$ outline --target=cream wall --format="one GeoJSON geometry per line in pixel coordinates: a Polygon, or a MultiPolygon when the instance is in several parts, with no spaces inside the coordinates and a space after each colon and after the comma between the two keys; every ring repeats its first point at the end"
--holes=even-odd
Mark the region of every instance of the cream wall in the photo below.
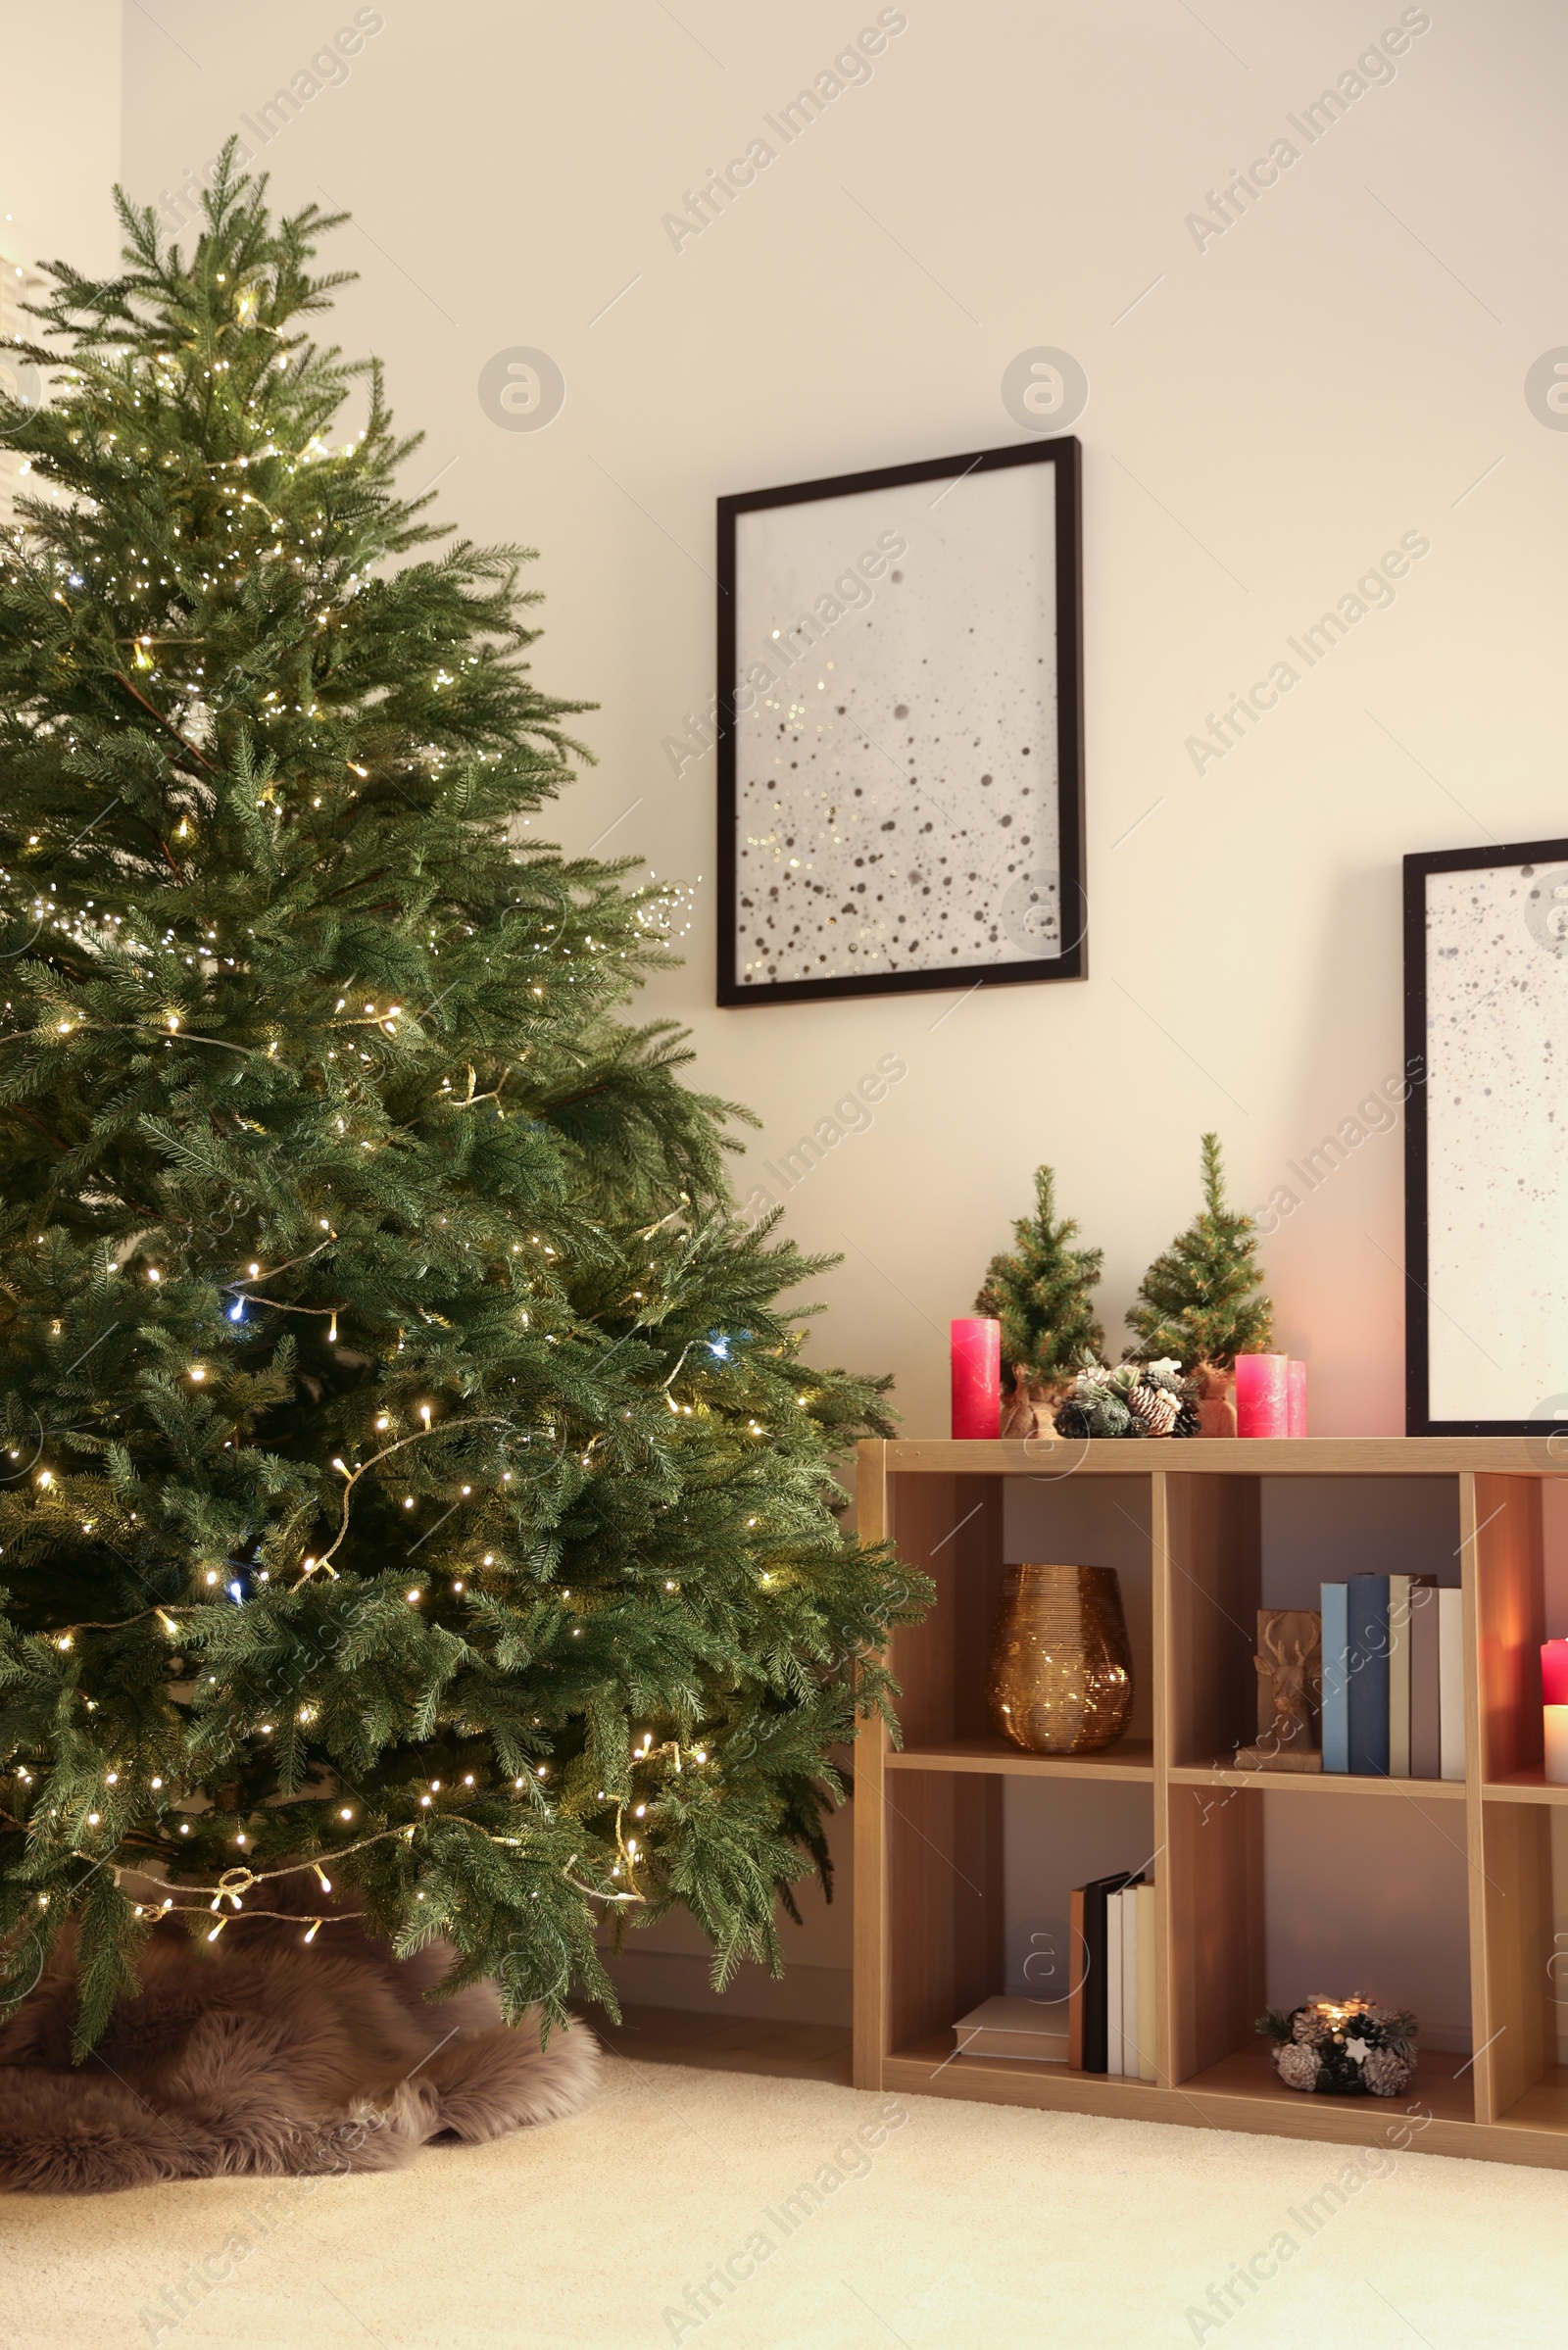
{"type": "MultiPolygon", "coordinates": [[[[1317,5],[997,6],[911,0],[868,85],[848,90],[713,225],[676,252],[660,220],[877,15],[859,0],[810,0],[771,13],[717,0],[544,8],[386,4],[345,81],[315,96],[264,152],[284,201],[326,196],[356,212],[333,253],[364,272],[337,316],[345,342],[384,355],[400,416],[429,434],[421,461],[464,529],[536,544],[547,604],[540,677],[603,705],[586,726],[601,761],[561,817],[564,840],[636,852],[695,884],[688,968],[651,998],[694,1023],[705,1082],[755,1103],[765,1123],[758,1159],[788,1146],[887,1051],[908,1062],[870,1133],[850,1137],[787,1203],[805,1245],[848,1248],[820,1342],[839,1357],[893,1370],[912,1429],[942,1425],[946,1318],[964,1308],[1042,1157],[1106,1255],[1108,1325],[1194,1200],[1199,1131],[1220,1128],[1241,1200],[1257,1201],[1399,1061],[1399,854],[1564,830],[1559,710],[1566,440],[1526,410],[1525,367],[1563,336],[1561,106],[1568,20],[1545,0],[1432,6],[1431,27],[1242,220],[1199,251],[1184,217],[1275,137],[1400,14],[1384,0],[1317,5]],[[721,492],[1023,438],[999,399],[1005,363],[1042,342],[1068,348],[1085,366],[1090,982],[950,997],[724,1012],[712,1008],[712,758],[674,775],[661,745],[712,691],[712,500],[721,492]],[[1432,553],[1241,746],[1198,775],[1184,741],[1410,529],[1432,553]],[[542,347],[564,371],[565,408],[543,432],[501,431],[479,408],[480,367],[512,345],[542,347]]],[[[1311,1361],[1316,1429],[1360,1434],[1401,1427],[1400,1151],[1375,1136],[1268,1247],[1283,1342],[1311,1361]]],[[[352,10],[291,0],[256,12],[171,0],[126,14],[124,171],[138,197],[155,197],[303,69],[352,10]]]]}
{"type": "MultiPolygon", "coordinates": [[[[1525,369],[1567,335],[1561,116],[1568,20],[1549,0],[1434,0],[1396,70],[1312,145],[1287,122],[1401,17],[1388,0],[1034,5],[908,0],[868,83],[849,89],[706,232],[675,249],[661,220],[878,15],[860,0],[805,0],[773,12],[722,0],[440,7],[386,3],[342,82],[320,89],[264,150],[278,197],[353,208],[332,255],[364,272],[337,315],[344,343],[383,355],[400,417],[429,435],[416,468],[466,531],[536,544],[547,602],[540,678],[602,705],[584,725],[600,759],[560,817],[564,842],[635,853],[693,885],[688,967],[649,992],[695,1030],[700,1081],[761,1113],[758,1160],[785,1150],[885,1053],[908,1064],[867,1132],[847,1138],[787,1200],[787,1228],[808,1248],[845,1250],[817,1344],[835,1358],[892,1370],[912,1431],[944,1427],[946,1332],[1049,1157],[1067,1204],[1106,1251],[1105,1321],[1114,1335],[1143,1267],[1193,1208],[1200,1131],[1220,1129],[1240,1201],[1258,1202],[1400,1062],[1400,853],[1568,832],[1560,710],[1568,443],[1526,408],[1525,369]],[[726,1013],[713,1008],[713,759],[674,772],[661,746],[712,692],[712,500],[722,492],[1020,440],[998,387],[1014,354],[1049,343],[1085,367],[1089,983],[726,1013]],[[1241,745],[1198,773],[1185,741],[1408,531],[1431,541],[1390,609],[1372,612],[1241,745]],[[476,393],[484,363],[514,345],[543,348],[564,373],[565,407],[544,431],[500,430],[476,393]],[[1186,216],[1280,136],[1302,151],[1251,212],[1200,250],[1186,216]]],[[[1317,1433],[1389,1433],[1401,1428],[1401,1147],[1392,1133],[1371,1138],[1267,1244],[1281,1343],[1310,1361],[1317,1433]]],[[[274,0],[265,12],[163,0],[125,12],[124,171],[135,195],[155,199],[301,71],[353,11],[324,0],[274,0]]],[[[844,1928],[811,1926],[801,1955],[840,1968],[844,1928]]],[[[76,140],[71,165],[89,194],[101,166],[76,140]]]]}
{"type": "Polygon", "coordinates": [[[79,269],[111,267],[119,247],[109,189],[120,169],[122,60],[120,0],[70,0],[68,5],[44,8],[4,0],[0,15],[4,66],[0,73],[0,253],[22,262],[67,257],[79,269]]]}

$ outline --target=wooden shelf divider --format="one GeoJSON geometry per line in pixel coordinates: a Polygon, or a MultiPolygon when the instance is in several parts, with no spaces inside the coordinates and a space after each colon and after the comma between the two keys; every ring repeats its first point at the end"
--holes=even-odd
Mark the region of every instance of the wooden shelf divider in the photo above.
{"type": "Polygon", "coordinates": [[[855,2078],[859,2086],[1346,2142],[1403,2142],[1430,2151],[1568,2169],[1568,2067],[1556,2064],[1557,1990],[1568,2014],[1568,1935],[1559,1954],[1553,1930],[1549,1807],[1568,1798],[1543,1777],[1537,1650],[1544,1620],[1542,1470],[1522,1438],[1092,1443],[909,1440],[859,1445],[858,1527],[867,1541],[891,1540],[937,1587],[926,1621],[898,1631],[890,1648],[905,1745],[895,1748],[879,1721],[860,1726],[856,1761],[855,2078]],[[1446,1479],[1453,1484],[1464,1611],[1467,1774],[1463,1782],[1250,1772],[1217,1761],[1246,1738],[1255,1707],[1254,1633],[1261,1567],[1262,1482],[1277,1477],[1446,1479]],[[1299,1801],[1376,1799],[1440,1809],[1444,1832],[1464,1848],[1473,2057],[1422,2050],[1412,2089],[1400,2100],[1305,2096],[1281,2085],[1253,2027],[1264,2001],[1263,1795],[1294,1798],[1270,1819],[1270,1836],[1306,1824],[1299,1801]],[[954,2056],[952,2023],[1004,1983],[1003,1796],[1008,1779],[1061,1785],[1064,1804],[1086,1784],[1149,1787],[1156,1853],[1156,2081],[1152,2083],[1072,2072],[1060,2064],[954,2056]],[[1144,1480],[1149,1490],[1152,1653],[1138,1663],[1150,1676],[1152,1733],[1081,1758],[1028,1755],[996,1735],[985,1710],[985,1659],[1001,1593],[1004,1491],[1009,1480],[1144,1480]]]}

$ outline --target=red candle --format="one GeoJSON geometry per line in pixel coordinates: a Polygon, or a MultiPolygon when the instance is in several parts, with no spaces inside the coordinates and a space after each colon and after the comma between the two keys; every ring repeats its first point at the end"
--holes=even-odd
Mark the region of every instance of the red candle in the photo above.
{"type": "Polygon", "coordinates": [[[1304,1361],[1291,1358],[1288,1367],[1288,1433],[1292,1438],[1305,1437],[1307,1433],[1306,1376],[1307,1367],[1304,1361]]]}
{"type": "Polygon", "coordinates": [[[1568,1639],[1554,1639],[1544,1643],[1541,1650],[1544,1704],[1549,1706],[1568,1705],[1568,1639]]]}
{"type": "Polygon", "coordinates": [[[1240,1438],[1282,1438],[1290,1435],[1289,1358],[1281,1354],[1260,1353],[1236,1356],[1236,1392],[1237,1433],[1240,1438]]]}
{"type": "Polygon", "coordinates": [[[951,1324],[952,1392],[952,1434],[954,1438],[999,1438],[1001,1423],[1001,1321],[979,1317],[954,1318],[951,1324]]]}

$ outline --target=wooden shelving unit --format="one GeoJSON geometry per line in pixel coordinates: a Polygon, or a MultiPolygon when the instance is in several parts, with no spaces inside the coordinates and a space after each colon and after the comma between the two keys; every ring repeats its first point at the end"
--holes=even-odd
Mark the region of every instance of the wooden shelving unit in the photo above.
{"type": "MultiPolygon", "coordinates": [[[[1538,1646],[1544,1636],[1542,1470],[1521,1439],[1306,1440],[1216,1443],[867,1442],[858,1447],[858,1526],[866,1540],[889,1539],[938,1589],[925,1622],[898,1631],[891,1647],[905,1745],[896,1751],[879,1724],[860,1730],[856,1768],[855,2081],[867,2087],[1351,2142],[1410,2143],[1419,2150],[1568,2169],[1568,2068],[1556,2065],[1557,1973],[1568,2002],[1568,1934],[1555,1966],[1549,1810],[1568,1796],[1543,1779],[1538,1646]],[[1262,1485],[1280,1478],[1449,1480],[1454,1509],[1465,1638],[1467,1777],[1463,1783],[1246,1772],[1215,1763],[1255,1733],[1254,1629],[1263,1574],[1262,1485]],[[1409,1833],[1441,1832],[1464,1854],[1473,2056],[1422,2051],[1412,2089],[1400,2100],[1329,2098],[1285,2090],[1252,2026],[1265,2001],[1264,1802],[1276,1794],[1291,1800],[1270,1818],[1273,1836],[1314,1825],[1310,1804],[1406,1803],[1409,1833]],[[953,2021],[1004,1984],[1003,1798],[1007,1779],[1061,1783],[1050,1804],[1083,1802],[1086,1782],[1149,1787],[1156,1867],[1156,2081],[1075,2074],[1059,2064],[954,2059],[953,2021]],[[1152,1592],[1146,1639],[1134,1632],[1135,1671],[1152,1691],[1152,1735],[1081,1759],[1026,1756],[994,1734],[985,1710],[985,1667],[1004,1568],[1004,1499],[1009,1479],[1056,1485],[1066,1478],[1080,1527],[1103,1510],[1106,1549],[1145,1542],[1152,1592]]],[[[1429,1568],[1431,1559],[1390,1556],[1392,1571],[1429,1568]]],[[[1055,1555],[1096,1558],[1084,1542],[1055,1555]]]]}

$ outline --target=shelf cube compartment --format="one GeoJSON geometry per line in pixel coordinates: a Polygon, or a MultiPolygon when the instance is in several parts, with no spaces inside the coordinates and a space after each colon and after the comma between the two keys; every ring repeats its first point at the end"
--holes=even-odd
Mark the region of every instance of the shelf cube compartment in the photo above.
{"type": "Polygon", "coordinates": [[[1204,1767],[1221,1761],[1258,1738],[1257,1616],[1265,1608],[1321,1609],[1321,1585],[1365,1573],[1431,1574],[1440,1586],[1461,1586],[1462,1540],[1458,1479],[1450,1477],[1344,1477],[1173,1473],[1165,1477],[1162,1540],[1170,1579],[1171,1759],[1177,1767],[1204,1767]]]}
{"type": "MultiPolygon", "coordinates": [[[[1114,1873],[1157,1875],[1152,1785],[1035,1777],[1003,1771],[919,1769],[889,1777],[886,1819],[887,2001],[889,2054],[938,2067],[955,2060],[954,2025],[987,1998],[1003,1993],[1037,2003],[1042,2030],[1067,2031],[1069,1994],[1082,1984],[1087,1954],[1069,1925],[1072,1887],[1114,1873]]],[[[990,2059],[1021,2075],[1036,2069],[1033,2059],[990,2059]]],[[[965,2075],[980,2060],[962,2059],[965,2075]]]]}
{"type": "Polygon", "coordinates": [[[1520,1799],[1489,1800],[1483,1810],[1485,1958],[1494,2039],[1487,2071],[1488,2118],[1509,2126],[1568,2133],[1568,1805],[1520,1799]]]}
{"type": "MultiPolygon", "coordinates": [[[[1285,2088],[1272,2070],[1271,2045],[1254,2028],[1266,2007],[1289,2010],[1312,1997],[1358,1993],[1392,2007],[1413,2009],[1420,2024],[1416,2082],[1391,2109],[1422,2098],[1446,2119],[1474,2119],[1475,2010],[1470,1966],[1471,1876],[1462,1806],[1369,1790],[1356,1801],[1303,1802],[1290,1789],[1181,1785],[1169,1788],[1167,1889],[1172,2076],[1195,2095],[1213,2090],[1330,2099],[1285,2088]]],[[[1358,2111],[1382,2101],[1352,2099],[1358,2111]]]]}
{"type": "Polygon", "coordinates": [[[937,1596],[923,1623],[898,1629],[892,1646],[893,1668],[904,1689],[898,1708],[906,1752],[950,1759],[1029,1758],[996,1728],[986,1698],[987,1667],[1002,1597],[1004,1563],[1039,1561],[1112,1567],[1118,1576],[1132,1655],[1135,1699],[1127,1731],[1112,1748],[1075,1760],[1091,1769],[1100,1763],[1152,1765],[1154,1717],[1151,1480],[1131,1474],[1091,1479],[937,1476],[890,1480],[889,1524],[902,1557],[933,1579],[937,1596]]]}

